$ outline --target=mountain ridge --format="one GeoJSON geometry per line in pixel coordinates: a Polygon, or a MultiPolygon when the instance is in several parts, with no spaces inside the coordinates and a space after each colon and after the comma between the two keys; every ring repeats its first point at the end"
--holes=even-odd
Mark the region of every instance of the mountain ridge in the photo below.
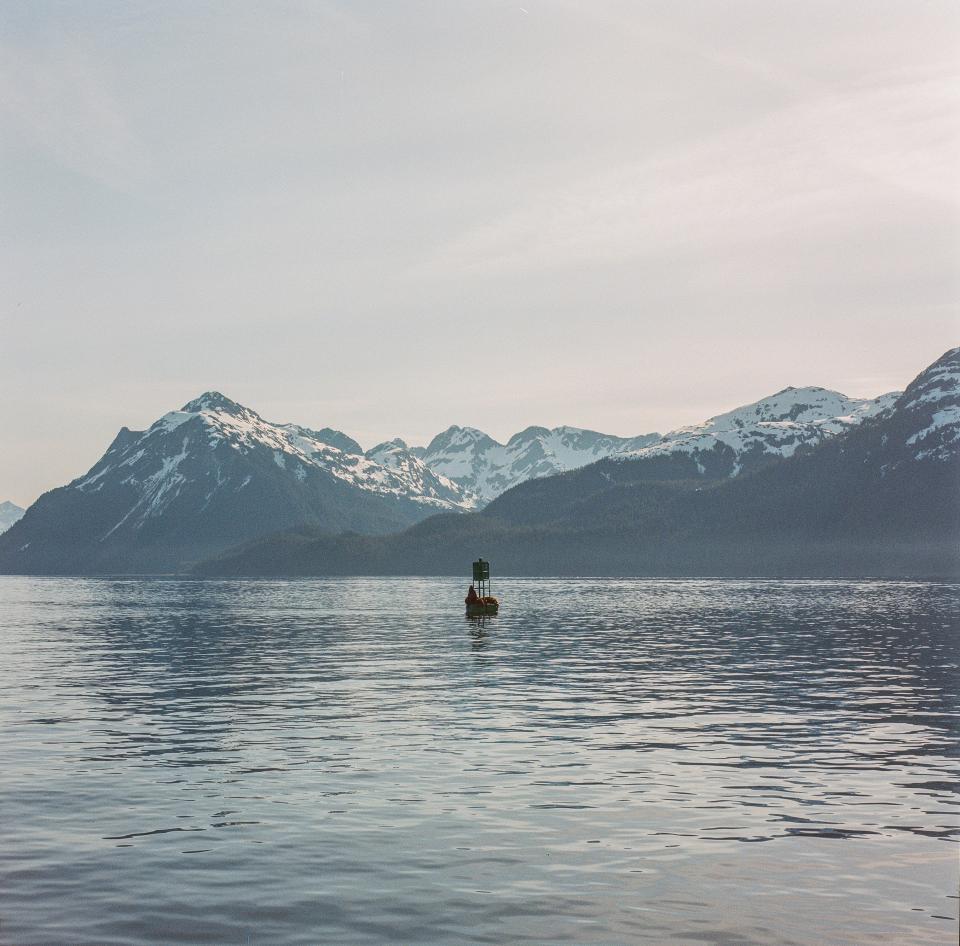
{"type": "Polygon", "coordinates": [[[100,460],[84,475],[40,497],[18,523],[0,537],[0,569],[13,572],[76,573],[180,571],[191,562],[275,529],[310,524],[334,531],[385,532],[402,528],[437,510],[464,508],[465,494],[458,485],[431,472],[419,461],[402,469],[390,469],[319,439],[322,433],[292,424],[270,424],[253,411],[212,390],[161,417],[144,432],[122,428],[100,460]]]}
{"type": "Polygon", "coordinates": [[[960,490],[960,349],[955,347],[922,372],[892,403],[877,404],[865,421],[848,425],[838,434],[775,458],[742,475],[700,475],[690,454],[605,459],[581,469],[517,485],[476,514],[434,516],[394,536],[328,536],[302,529],[292,536],[275,535],[206,563],[198,571],[207,575],[458,574],[477,553],[494,562],[501,575],[708,575],[794,577],[864,576],[960,578],[960,490]]]}
{"type": "Polygon", "coordinates": [[[819,387],[787,387],[768,397],[669,433],[619,437],[584,428],[528,426],[501,444],[479,429],[452,425],[423,447],[411,447],[399,437],[363,451],[359,443],[340,430],[269,422],[253,410],[212,389],[162,416],[143,432],[122,427],[103,456],[86,474],[41,497],[0,545],[0,571],[174,571],[279,530],[300,529],[371,534],[401,530],[436,512],[460,513],[486,507],[499,516],[519,502],[521,518],[535,516],[560,475],[564,488],[584,482],[571,473],[602,479],[598,486],[627,479],[677,483],[735,477],[811,449],[888,409],[896,394],[861,400],[819,387]]]}

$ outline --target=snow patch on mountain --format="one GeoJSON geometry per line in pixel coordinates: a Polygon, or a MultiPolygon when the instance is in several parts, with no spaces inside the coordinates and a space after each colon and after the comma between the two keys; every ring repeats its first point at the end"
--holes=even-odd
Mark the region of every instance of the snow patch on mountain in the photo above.
{"type": "Polygon", "coordinates": [[[402,439],[397,438],[377,445],[366,452],[365,458],[399,474],[422,490],[429,491],[434,487],[430,484],[437,483],[445,490],[458,493],[461,497],[460,504],[463,509],[475,509],[481,500],[468,489],[441,473],[429,467],[420,456],[414,453],[402,439]]]}
{"type": "Polygon", "coordinates": [[[947,352],[909,385],[897,405],[898,409],[914,418],[915,429],[905,440],[906,445],[915,449],[915,460],[946,460],[960,450],[960,348],[953,348],[947,352]]]}
{"type": "MultiPolygon", "coordinates": [[[[932,414],[931,422],[928,426],[908,437],[907,444],[913,444],[926,439],[933,434],[942,431],[945,435],[945,443],[951,444],[960,439],[960,406],[952,405],[942,410],[936,411],[932,414]]],[[[928,453],[922,451],[916,456],[919,460],[928,453]]]]}
{"type": "Polygon", "coordinates": [[[23,517],[25,510],[17,505],[9,501],[0,502],[0,533],[4,532],[23,517]]]}
{"type": "Polygon", "coordinates": [[[873,399],[857,399],[820,387],[789,387],[768,397],[709,419],[703,423],[682,427],[668,433],[657,442],[634,451],[630,456],[635,459],[681,453],[692,455],[703,473],[703,460],[724,454],[730,460],[729,475],[734,476],[744,470],[744,460],[768,456],[791,457],[802,447],[811,447],[892,407],[901,392],[892,392],[873,399]]]}
{"type": "Polygon", "coordinates": [[[121,481],[123,483],[134,483],[140,487],[140,496],[138,500],[116,524],[103,535],[102,540],[106,539],[129,520],[139,521],[140,525],[149,518],[160,515],[169,504],[179,493],[187,478],[178,471],[178,467],[189,454],[189,437],[184,437],[180,453],[162,458],[160,468],[148,476],[140,483],[133,474],[121,481]]]}
{"type": "Polygon", "coordinates": [[[623,438],[569,426],[563,426],[551,429],[532,426],[514,435],[503,445],[476,428],[452,426],[432,440],[426,448],[413,448],[431,469],[457,482],[484,503],[489,502],[507,489],[528,479],[550,475],[578,468],[609,456],[634,450],[657,439],[659,434],[652,434],[623,438]]]}
{"type": "Polygon", "coordinates": [[[913,410],[924,404],[956,398],[960,387],[960,346],[949,350],[914,381],[904,393],[903,403],[899,406],[905,410],[913,410]]]}

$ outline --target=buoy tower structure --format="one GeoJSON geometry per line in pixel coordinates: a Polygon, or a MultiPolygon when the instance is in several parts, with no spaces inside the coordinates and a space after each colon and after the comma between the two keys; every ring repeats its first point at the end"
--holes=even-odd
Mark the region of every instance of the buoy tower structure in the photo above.
{"type": "Polygon", "coordinates": [[[469,595],[465,601],[467,616],[475,616],[499,613],[499,600],[490,593],[490,566],[489,562],[481,558],[473,562],[472,569],[473,587],[476,591],[475,598],[469,595]]]}

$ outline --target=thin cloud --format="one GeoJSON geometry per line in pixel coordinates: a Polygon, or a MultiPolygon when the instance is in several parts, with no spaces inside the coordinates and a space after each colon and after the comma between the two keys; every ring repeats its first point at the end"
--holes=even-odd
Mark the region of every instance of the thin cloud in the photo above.
{"type": "Polygon", "coordinates": [[[0,111],[7,140],[36,150],[61,166],[110,187],[127,190],[144,181],[150,175],[152,162],[146,149],[133,131],[112,88],[113,84],[87,50],[74,43],[67,41],[31,48],[4,44],[0,51],[0,111]]]}
{"type": "MultiPolygon", "coordinates": [[[[845,230],[841,222],[855,220],[878,198],[891,192],[957,207],[960,201],[956,172],[960,157],[960,83],[952,79],[934,78],[826,97],[782,110],[769,118],[727,132],[707,142],[560,185],[529,198],[518,210],[461,234],[440,250],[424,268],[431,273],[496,272],[619,262],[631,258],[681,253],[740,242],[756,245],[785,232],[802,232],[821,241],[845,230]]],[[[859,218],[869,226],[870,214],[859,218]]]]}

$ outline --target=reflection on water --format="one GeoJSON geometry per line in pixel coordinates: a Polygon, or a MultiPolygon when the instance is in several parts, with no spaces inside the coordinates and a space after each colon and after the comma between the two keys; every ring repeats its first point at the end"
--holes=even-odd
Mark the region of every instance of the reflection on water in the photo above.
{"type": "Polygon", "coordinates": [[[460,582],[446,580],[251,582],[3,579],[0,588],[0,935],[3,942],[209,943],[956,943],[960,778],[956,755],[959,701],[956,586],[901,583],[650,581],[503,581],[500,615],[465,620],[460,582]]]}

